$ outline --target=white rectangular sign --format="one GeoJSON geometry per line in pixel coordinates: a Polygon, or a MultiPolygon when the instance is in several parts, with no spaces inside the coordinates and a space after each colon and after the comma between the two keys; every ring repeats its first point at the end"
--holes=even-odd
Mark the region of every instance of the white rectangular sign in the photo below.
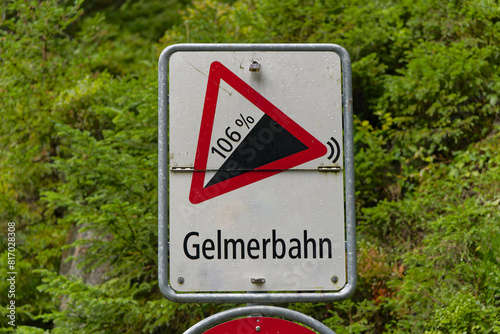
{"type": "Polygon", "coordinates": [[[288,52],[264,51],[208,52],[180,52],[172,53],[169,62],[169,248],[170,285],[177,291],[295,291],[340,290],[346,283],[346,272],[342,136],[341,61],[335,52],[288,52]]]}

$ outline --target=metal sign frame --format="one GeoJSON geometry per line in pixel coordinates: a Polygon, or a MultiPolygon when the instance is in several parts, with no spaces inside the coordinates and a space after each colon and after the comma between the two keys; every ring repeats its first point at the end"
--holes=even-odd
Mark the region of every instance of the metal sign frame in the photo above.
{"type": "Polygon", "coordinates": [[[354,291],[357,283],[355,217],[354,160],[352,90],[352,83],[351,64],[349,54],[343,47],[333,44],[177,44],[165,48],[159,57],[158,76],[158,104],[159,108],[158,121],[158,264],[159,288],[166,298],[174,302],[251,303],[312,302],[325,302],[345,299],[350,297],[354,291]],[[168,238],[169,214],[169,192],[168,125],[169,121],[168,100],[168,65],[170,57],[178,51],[189,52],[267,51],[300,52],[308,51],[313,52],[334,52],[340,57],[342,70],[342,93],[344,145],[344,167],[345,221],[347,264],[347,283],[341,290],[333,292],[290,292],[268,293],[213,293],[209,292],[197,293],[177,293],[169,283],[169,243],[168,238]]]}

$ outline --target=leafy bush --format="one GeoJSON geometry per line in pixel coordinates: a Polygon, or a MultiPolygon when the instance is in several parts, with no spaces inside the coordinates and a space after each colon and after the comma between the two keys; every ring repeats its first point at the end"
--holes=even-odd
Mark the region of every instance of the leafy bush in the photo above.
{"type": "MultiPolygon", "coordinates": [[[[356,197],[358,218],[358,288],[352,299],[334,303],[296,304],[287,306],[315,317],[341,333],[500,333],[500,269],[499,204],[499,69],[500,7],[496,1],[409,1],[309,1],[283,0],[194,1],[181,13],[186,1],[169,1],[170,7],[155,0],[121,1],[14,1],[2,2],[0,95],[2,119],[0,126],[0,216],[3,221],[17,221],[17,268],[23,275],[18,282],[17,333],[60,333],[85,331],[93,333],[138,332],[178,333],[213,313],[232,305],[178,304],[166,301],[157,289],[157,193],[156,57],[168,44],[185,42],[336,43],[345,47],[352,57],[355,122],[356,197]]],[[[1,227],[0,245],[5,249],[5,226],[1,227]]],[[[7,312],[1,309],[3,327],[7,312]]]]}

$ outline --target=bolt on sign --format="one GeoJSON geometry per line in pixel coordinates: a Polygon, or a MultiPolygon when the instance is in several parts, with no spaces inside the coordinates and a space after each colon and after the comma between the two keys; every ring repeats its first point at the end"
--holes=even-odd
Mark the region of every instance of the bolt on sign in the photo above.
{"type": "MultiPolygon", "coordinates": [[[[168,126],[160,121],[160,137],[168,128],[168,144],[159,140],[159,156],[168,148],[167,160],[159,163],[159,179],[165,179],[168,192],[160,185],[160,206],[168,207],[160,217],[161,232],[168,227],[168,249],[158,251],[169,269],[160,268],[160,274],[168,271],[168,285],[176,292],[291,291],[341,291],[347,284],[347,275],[343,134],[342,60],[335,51],[310,48],[288,50],[286,46],[252,48],[248,45],[191,47],[187,45],[169,52],[168,73],[160,74],[160,91],[162,87],[162,75],[168,78],[168,126]]],[[[160,97],[160,105],[166,100],[160,97]]]]}

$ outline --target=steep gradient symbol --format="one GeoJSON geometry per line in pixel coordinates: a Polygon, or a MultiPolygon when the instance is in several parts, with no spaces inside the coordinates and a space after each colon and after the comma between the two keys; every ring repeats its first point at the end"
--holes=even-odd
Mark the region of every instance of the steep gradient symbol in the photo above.
{"type": "Polygon", "coordinates": [[[264,179],[314,159],[324,156],[327,152],[327,147],[315,138],[241,79],[220,63],[216,61],[211,64],[208,80],[196,154],[189,198],[191,203],[197,204],[264,179]],[[264,113],[257,122],[221,166],[212,178],[204,185],[205,177],[219,89],[221,79],[264,113]]]}

